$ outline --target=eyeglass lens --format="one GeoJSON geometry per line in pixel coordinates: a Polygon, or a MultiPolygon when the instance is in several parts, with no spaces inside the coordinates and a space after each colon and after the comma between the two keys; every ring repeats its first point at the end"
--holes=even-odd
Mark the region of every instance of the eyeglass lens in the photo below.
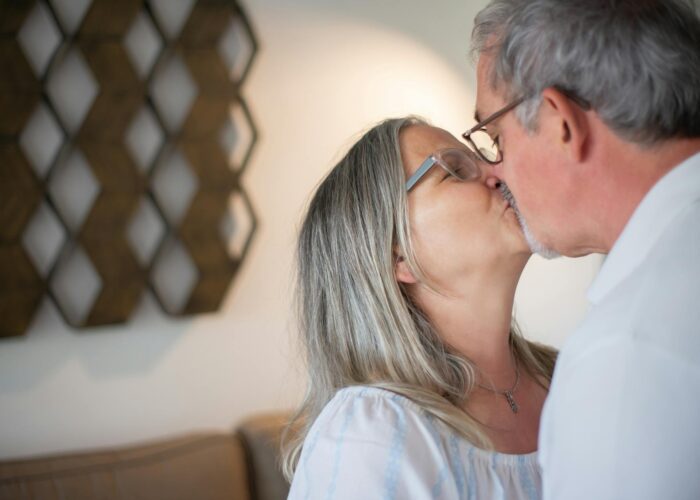
{"type": "Polygon", "coordinates": [[[439,163],[452,175],[462,180],[468,181],[477,179],[481,177],[481,170],[476,159],[466,152],[458,149],[448,149],[440,152],[438,156],[439,163]]]}
{"type": "Polygon", "coordinates": [[[500,151],[498,145],[485,130],[478,130],[470,134],[469,138],[478,151],[487,161],[494,162],[500,160],[500,151]]]}

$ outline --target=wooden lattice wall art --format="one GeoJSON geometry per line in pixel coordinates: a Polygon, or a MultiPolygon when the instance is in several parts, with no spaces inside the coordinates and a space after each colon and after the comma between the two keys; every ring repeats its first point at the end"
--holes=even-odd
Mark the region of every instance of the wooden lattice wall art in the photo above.
{"type": "Polygon", "coordinates": [[[236,0],[38,0],[34,1],[0,0],[0,336],[24,335],[44,296],[49,296],[67,323],[77,328],[126,322],[148,289],[168,315],[190,315],[217,310],[245,257],[256,228],[256,216],[240,181],[258,135],[240,90],[258,47],[249,23],[236,0]]]}

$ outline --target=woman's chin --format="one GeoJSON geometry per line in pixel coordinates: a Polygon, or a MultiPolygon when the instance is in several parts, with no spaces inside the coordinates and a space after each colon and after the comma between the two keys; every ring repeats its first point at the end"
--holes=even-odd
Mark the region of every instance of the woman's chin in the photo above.
{"type": "Polygon", "coordinates": [[[504,217],[508,219],[510,226],[518,242],[518,248],[523,252],[530,254],[532,254],[532,252],[526,237],[521,223],[516,213],[512,208],[508,208],[504,213],[504,217]]]}

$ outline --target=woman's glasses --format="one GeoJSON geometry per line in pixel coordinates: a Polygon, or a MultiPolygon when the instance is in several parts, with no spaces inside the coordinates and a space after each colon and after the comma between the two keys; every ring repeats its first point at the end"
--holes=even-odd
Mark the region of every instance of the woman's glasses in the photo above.
{"type": "Polygon", "coordinates": [[[455,148],[441,149],[429,156],[411,176],[406,183],[406,190],[410,191],[416,184],[434,165],[438,165],[445,171],[452,176],[463,181],[472,181],[480,178],[482,173],[481,169],[476,158],[469,152],[462,149],[455,148]]]}

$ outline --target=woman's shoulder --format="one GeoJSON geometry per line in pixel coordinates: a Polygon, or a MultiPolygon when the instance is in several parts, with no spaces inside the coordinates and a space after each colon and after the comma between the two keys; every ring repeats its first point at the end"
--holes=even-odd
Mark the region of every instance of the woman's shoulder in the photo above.
{"type": "Polygon", "coordinates": [[[388,390],[364,386],[355,386],[339,390],[324,408],[307,434],[290,492],[290,498],[314,497],[339,498],[375,498],[384,492],[386,497],[403,498],[407,496],[399,492],[406,481],[423,486],[437,479],[446,460],[444,439],[430,417],[408,398],[388,390]]]}
{"type": "Polygon", "coordinates": [[[426,411],[406,396],[386,389],[370,386],[352,386],[338,390],[334,396],[326,405],[319,415],[316,422],[319,426],[330,427],[354,427],[361,426],[365,423],[371,423],[372,430],[382,425],[395,426],[403,421],[410,420],[412,425],[428,425],[433,419],[426,411]]]}
{"type": "Polygon", "coordinates": [[[399,441],[419,441],[425,446],[435,447],[442,446],[447,429],[418,405],[407,397],[392,391],[372,386],[354,386],[340,389],[326,405],[319,415],[307,434],[307,443],[312,450],[319,441],[342,443],[347,446],[371,446],[379,448],[389,448],[399,441]]]}
{"type": "Polygon", "coordinates": [[[422,415],[427,414],[424,410],[408,397],[388,389],[373,386],[363,385],[344,387],[337,391],[333,398],[327,403],[327,408],[354,406],[358,405],[373,409],[380,412],[387,407],[394,407],[398,405],[408,411],[418,413],[422,415]]]}

